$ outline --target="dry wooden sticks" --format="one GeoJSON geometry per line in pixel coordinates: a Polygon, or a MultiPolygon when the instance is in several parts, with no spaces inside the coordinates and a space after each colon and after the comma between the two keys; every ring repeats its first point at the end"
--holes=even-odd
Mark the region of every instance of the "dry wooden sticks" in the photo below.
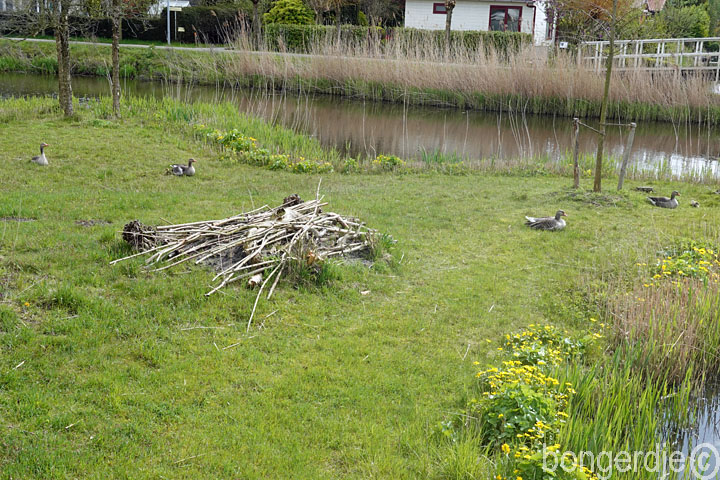
{"type": "Polygon", "coordinates": [[[212,266],[217,271],[211,288],[205,295],[211,295],[231,283],[250,278],[259,289],[248,324],[249,330],[259,300],[264,291],[271,297],[281,277],[295,265],[314,266],[331,257],[344,256],[363,256],[374,248],[376,231],[368,228],[359,220],[323,210],[326,205],[318,195],[315,200],[304,202],[295,195],[286,198],[285,204],[272,208],[266,206],[224,219],[152,227],[148,227],[135,220],[127,224],[122,237],[140,252],[111,262],[113,264],[138,256],[147,255],[146,264],[154,271],[160,271],[188,262],[212,266]]]}

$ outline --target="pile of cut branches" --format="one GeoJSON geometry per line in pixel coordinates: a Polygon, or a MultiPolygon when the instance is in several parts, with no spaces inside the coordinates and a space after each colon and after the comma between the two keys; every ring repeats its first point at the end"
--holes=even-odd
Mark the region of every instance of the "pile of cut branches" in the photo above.
{"type": "Polygon", "coordinates": [[[322,198],[304,202],[296,195],[290,195],[280,206],[271,208],[266,205],[254,210],[223,219],[153,227],[148,227],[136,221],[126,224],[122,238],[140,252],[112,261],[111,265],[138,256],[148,255],[146,263],[154,271],[162,271],[186,262],[210,265],[217,271],[212,289],[205,294],[210,295],[231,283],[247,279],[250,286],[260,286],[248,324],[249,329],[259,299],[268,286],[267,299],[271,297],[281,277],[295,265],[318,266],[327,258],[342,256],[362,257],[371,254],[377,243],[377,231],[368,228],[358,220],[322,210],[327,204],[322,202],[322,198]]]}

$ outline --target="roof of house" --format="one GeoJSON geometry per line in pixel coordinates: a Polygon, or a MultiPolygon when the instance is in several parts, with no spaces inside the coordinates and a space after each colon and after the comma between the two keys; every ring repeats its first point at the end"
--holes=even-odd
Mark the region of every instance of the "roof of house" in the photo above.
{"type": "Polygon", "coordinates": [[[648,0],[646,1],[647,5],[647,10],[651,12],[658,12],[662,10],[666,2],[666,0],[648,0]]]}

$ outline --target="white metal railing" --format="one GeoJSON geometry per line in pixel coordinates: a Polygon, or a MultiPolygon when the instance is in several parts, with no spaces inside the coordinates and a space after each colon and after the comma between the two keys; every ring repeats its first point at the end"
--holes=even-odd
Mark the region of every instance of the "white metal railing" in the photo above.
{"type": "MultiPolygon", "coordinates": [[[[720,81],[720,52],[705,51],[709,42],[720,42],[720,37],[706,37],[704,38],[647,39],[637,40],[616,40],[613,68],[620,71],[640,70],[682,72],[713,72],[716,81],[720,81]]],[[[609,41],[592,41],[579,43],[577,55],[578,64],[599,72],[603,69],[606,62],[609,45],[609,41]]]]}

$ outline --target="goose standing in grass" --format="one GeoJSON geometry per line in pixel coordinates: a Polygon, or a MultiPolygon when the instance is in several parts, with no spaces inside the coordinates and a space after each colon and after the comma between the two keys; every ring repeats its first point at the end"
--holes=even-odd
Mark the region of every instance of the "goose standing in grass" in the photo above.
{"type": "Polygon", "coordinates": [[[561,217],[567,217],[566,213],[562,210],[558,210],[554,217],[541,217],[539,218],[526,216],[526,225],[534,229],[557,231],[564,229],[566,225],[565,220],[561,217]]]}
{"type": "Polygon", "coordinates": [[[42,142],[40,145],[40,154],[41,155],[32,157],[31,161],[39,165],[43,166],[47,166],[50,164],[49,163],[45,155],[44,150],[45,147],[49,146],[49,144],[42,142]]]}
{"type": "Polygon", "coordinates": [[[677,207],[679,203],[676,197],[680,195],[678,191],[673,191],[670,198],[666,197],[647,197],[648,201],[653,205],[658,207],[665,208],[673,209],[677,207]]]}
{"type": "Polygon", "coordinates": [[[188,165],[176,164],[171,165],[167,173],[172,173],[173,175],[180,176],[192,176],[196,173],[193,164],[197,161],[191,157],[188,162],[188,165]]]}

